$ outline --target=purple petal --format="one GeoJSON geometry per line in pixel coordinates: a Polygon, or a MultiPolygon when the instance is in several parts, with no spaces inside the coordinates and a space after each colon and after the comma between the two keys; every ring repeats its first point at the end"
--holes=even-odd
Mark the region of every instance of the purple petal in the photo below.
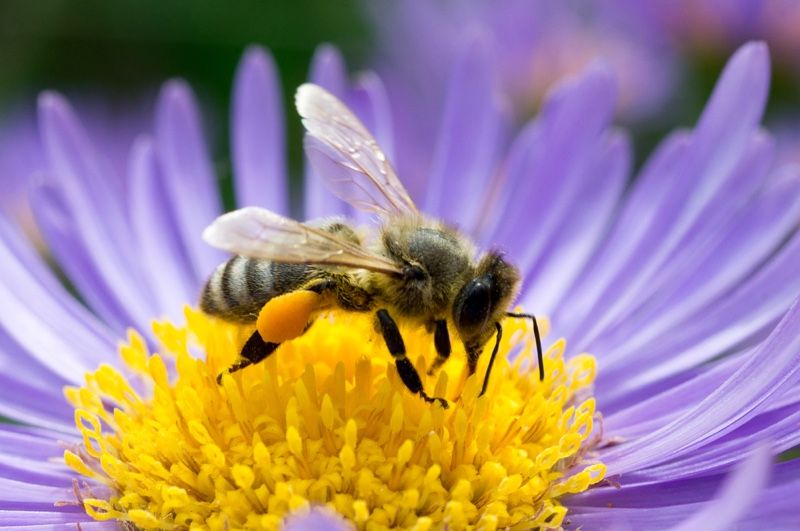
{"type": "Polygon", "coordinates": [[[157,163],[152,141],[149,137],[141,137],[135,142],[131,152],[128,176],[130,191],[130,211],[136,246],[144,272],[158,303],[159,313],[150,317],[166,314],[172,318],[182,318],[183,305],[193,302],[197,296],[197,285],[184,242],[177,230],[177,225],[165,186],[164,180],[157,163]]]}
{"type": "Polygon", "coordinates": [[[724,218],[691,231],[692,236],[681,244],[678,254],[671,259],[668,266],[645,287],[641,295],[643,303],[636,311],[627,316],[610,337],[608,332],[595,344],[597,351],[606,351],[613,354],[603,359],[607,367],[614,360],[625,359],[634,350],[640,351],[660,333],[671,333],[680,321],[729,292],[741,283],[743,278],[757,268],[764,258],[764,253],[772,252],[776,246],[775,238],[784,240],[786,231],[782,224],[792,223],[793,212],[792,195],[775,198],[776,188],[788,188],[792,186],[789,182],[774,184],[753,199],[753,187],[762,181],[772,157],[772,143],[763,135],[757,135],[751,143],[748,153],[737,168],[737,172],[748,177],[731,179],[730,187],[737,189],[735,194],[720,194],[723,199],[716,209],[724,218]],[[755,228],[752,217],[760,213],[763,225],[773,225],[772,232],[763,227],[755,228]],[[723,259],[724,253],[735,254],[735,259],[723,259]],[[747,241],[747,234],[756,236],[755,241],[747,241]],[[768,205],[770,197],[779,204],[768,205]],[[772,207],[776,213],[769,213],[772,207]],[[746,244],[752,248],[743,249],[746,244]]]}
{"type": "Polygon", "coordinates": [[[589,164],[594,163],[607,141],[604,134],[610,124],[616,92],[610,73],[599,65],[588,70],[579,77],[563,84],[550,96],[537,119],[523,131],[512,146],[506,164],[506,179],[501,188],[499,200],[487,211],[492,218],[487,219],[482,240],[501,246],[512,254],[524,271],[544,254],[549,237],[570,215],[573,210],[572,201],[579,196],[587,185],[586,172],[590,171],[589,164]],[[524,219],[531,229],[521,238],[518,224],[507,222],[514,219],[524,219]]]}
{"type": "Polygon", "coordinates": [[[617,378],[611,374],[601,377],[597,391],[605,404],[611,404],[628,400],[627,395],[677,372],[681,367],[686,368],[696,366],[713,357],[734,348],[744,348],[755,340],[766,336],[792,302],[796,293],[800,292],[800,276],[796,275],[796,265],[800,260],[800,234],[795,234],[768,263],[744,282],[742,286],[704,312],[692,316],[679,328],[663,335],[647,349],[638,352],[636,358],[629,360],[629,366],[642,361],[641,372],[618,372],[617,378]]]}
{"type": "Polygon", "coordinates": [[[586,283],[595,285],[596,300],[586,300],[586,294],[582,305],[570,300],[567,306],[571,310],[582,309],[583,319],[573,317],[570,337],[579,349],[586,348],[597,335],[624,315],[638,300],[639,294],[653,276],[658,274],[664,263],[691,228],[702,224],[713,213],[708,210],[709,202],[731,176],[733,169],[743,155],[745,142],[750,138],[763,109],[769,69],[764,45],[750,45],[742,48],[729,62],[692,137],[690,147],[680,159],[672,161],[672,166],[661,170],[658,175],[640,179],[638,197],[663,198],[659,204],[642,203],[638,210],[645,210],[645,216],[623,217],[615,232],[617,238],[629,239],[631,234],[639,235],[632,252],[616,271],[608,272],[608,264],[600,264],[591,275],[608,275],[612,278],[607,284],[588,279],[586,283]],[[669,182],[669,194],[643,193],[651,186],[662,188],[669,182]],[[629,227],[629,222],[642,228],[629,227]]]}
{"type": "Polygon", "coordinates": [[[371,132],[389,161],[395,161],[394,152],[393,125],[389,99],[384,85],[380,78],[372,72],[367,72],[360,75],[346,99],[349,107],[358,115],[366,127],[371,132]]]}
{"type": "Polygon", "coordinates": [[[477,225],[499,154],[499,147],[504,125],[496,103],[490,59],[482,40],[476,40],[466,47],[453,72],[445,105],[443,118],[427,188],[423,210],[472,231],[477,225]]]}
{"type": "Polygon", "coordinates": [[[156,150],[162,173],[171,197],[172,209],[175,213],[178,229],[185,244],[194,270],[194,279],[200,284],[224,259],[224,254],[204,243],[201,238],[201,233],[220,213],[219,193],[203,137],[197,106],[192,92],[188,85],[181,81],[171,81],[164,85],[158,99],[155,130],[156,150]]]}
{"type": "MultiPolygon", "coordinates": [[[[567,517],[569,529],[730,529],[735,528],[734,524],[743,519],[750,507],[762,508],[759,498],[769,498],[774,491],[765,489],[771,458],[768,447],[759,447],[744,460],[721,483],[718,477],[671,482],[639,488],[605,488],[571,497],[567,502],[571,507],[567,517]],[[581,506],[582,502],[587,502],[593,506],[581,506]],[[715,491],[716,499],[711,498],[715,491]]],[[[781,515],[762,514],[761,527],[771,529],[778,529],[770,524],[773,519],[777,520],[781,515]]]]}
{"type": "Polygon", "coordinates": [[[796,301],[769,337],[744,361],[736,372],[717,388],[712,390],[706,398],[679,418],[664,427],[636,440],[611,449],[602,456],[611,474],[621,473],[646,466],[652,466],[690,451],[735,429],[759,413],[773,395],[778,396],[796,383],[800,374],[800,305],[796,301]],[[771,360],[767,364],[761,360],[771,360]]]}
{"type": "Polygon", "coordinates": [[[13,511],[1,510],[0,515],[0,525],[4,528],[23,528],[27,530],[37,529],[46,530],[53,530],[60,529],[73,531],[87,529],[86,523],[101,524],[105,525],[88,527],[88,529],[119,529],[119,524],[115,522],[95,522],[85,511],[59,512],[55,510],[47,511],[13,511]],[[76,524],[80,523],[80,528],[76,524]]]}
{"type": "Polygon", "coordinates": [[[614,210],[618,203],[628,177],[631,160],[631,148],[628,138],[620,134],[614,134],[597,149],[597,153],[580,169],[579,180],[584,183],[575,189],[569,201],[570,207],[564,211],[544,246],[543,250],[533,266],[525,269],[525,279],[530,285],[525,291],[521,303],[525,308],[535,308],[546,315],[550,315],[561,300],[565,292],[580,272],[608,229],[614,210]]]}
{"type": "Polygon", "coordinates": [[[316,508],[304,514],[299,514],[288,517],[281,528],[285,531],[314,531],[319,530],[342,531],[348,531],[352,529],[352,525],[350,525],[339,516],[328,509],[324,508],[316,508]]]}
{"type": "Polygon", "coordinates": [[[14,356],[14,363],[24,365],[26,358],[31,357],[48,370],[67,381],[75,383],[80,382],[86,369],[95,366],[115,351],[115,337],[91,314],[68,294],[21,237],[0,216],[0,261],[4,282],[0,283],[4,310],[0,314],[0,324],[10,340],[5,345],[10,348],[12,340],[20,349],[4,351],[7,356],[14,356]]]}
{"type": "Polygon", "coordinates": [[[323,87],[340,99],[345,98],[348,86],[347,75],[347,71],[343,57],[337,48],[329,44],[323,44],[318,46],[312,58],[309,75],[309,81],[323,87]]]}
{"type": "MultiPolygon", "coordinates": [[[[69,218],[74,225],[71,247],[75,247],[74,255],[95,265],[98,277],[103,283],[97,290],[108,290],[126,302],[133,318],[145,315],[152,310],[150,293],[137,288],[143,283],[130,248],[127,244],[132,239],[130,228],[124,215],[125,209],[120,197],[109,187],[114,173],[95,152],[84,131],[69,105],[62,97],[52,93],[45,93],[39,99],[40,128],[52,176],[57,179],[59,201],[69,213],[69,218]]],[[[62,245],[63,257],[66,261],[74,254],[66,252],[68,246],[62,245]]],[[[79,269],[81,265],[73,264],[71,269],[79,269]]],[[[48,241],[55,246],[58,242],[48,241]]],[[[45,207],[40,207],[40,215],[45,207]]],[[[89,288],[89,282],[84,287],[89,288]]]]}
{"type": "Polygon", "coordinates": [[[236,74],[232,107],[231,147],[238,207],[258,205],[284,215],[288,214],[288,198],[286,170],[283,102],[273,57],[261,47],[252,46],[245,52],[236,74]]]}
{"type": "MultiPolygon", "coordinates": [[[[341,55],[335,47],[328,45],[318,47],[313,57],[309,79],[312,83],[320,85],[342,100],[346,102],[347,76],[345,65],[341,55]]],[[[311,219],[334,215],[351,215],[353,210],[347,203],[337,198],[327,189],[322,179],[314,170],[310,164],[306,164],[304,191],[304,215],[306,219],[311,219]]]]}
{"type": "MultiPolygon", "coordinates": [[[[680,281],[675,280],[663,297],[664,303],[646,314],[656,321],[659,315],[668,314],[675,319],[692,316],[696,319],[700,312],[711,310],[717,299],[737,287],[784,242],[800,220],[800,180],[790,174],[788,179],[778,179],[744,208],[740,209],[736,216],[716,238],[706,240],[703,248],[696,249],[692,262],[683,264],[683,271],[687,272],[680,281]]],[[[597,351],[612,353],[604,359],[605,368],[603,378],[615,378],[614,371],[630,376],[635,371],[654,370],[654,364],[667,363],[677,372],[688,367],[671,359],[660,359],[647,354],[647,339],[643,339],[629,347],[600,339],[596,344],[597,351]]],[[[668,328],[661,333],[668,336],[672,331],[668,328]]],[[[714,356],[716,352],[708,351],[708,357],[714,356]]],[[[635,335],[634,331],[629,331],[628,336],[635,335]]]]}
{"type": "Polygon", "coordinates": [[[641,476],[655,479],[672,478],[676,479],[695,476],[725,469],[738,461],[749,449],[766,439],[772,442],[773,452],[777,454],[795,447],[800,441],[800,434],[796,428],[800,423],[800,408],[796,401],[788,405],[775,409],[771,409],[757,416],[739,428],[703,448],[696,449],[691,455],[682,457],[674,462],[642,471],[641,476]]]}
{"type": "Polygon", "coordinates": [[[66,433],[74,432],[73,410],[61,396],[46,392],[27,383],[16,380],[3,373],[0,377],[0,415],[31,424],[66,433]]]}
{"type": "Polygon", "coordinates": [[[121,335],[128,326],[139,326],[147,322],[155,307],[144,304],[141,294],[149,293],[146,287],[137,294],[126,294],[133,286],[131,282],[123,281],[116,266],[113,253],[95,258],[85,244],[84,236],[92,237],[93,229],[89,229],[89,233],[83,231],[76,225],[73,213],[67,206],[60,190],[48,185],[43,185],[31,190],[32,209],[38,226],[50,250],[57,259],[61,267],[89,305],[115,331],[121,335]],[[110,278],[107,272],[113,272],[115,276],[110,278]],[[117,289],[117,283],[124,283],[117,289]]]}
{"type": "Polygon", "coordinates": [[[724,482],[716,498],[702,509],[673,529],[677,531],[691,531],[699,529],[706,531],[723,531],[729,529],[746,514],[750,508],[759,497],[767,482],[769,470],[772,458],[769,447],[765,445],[755,449],[750,456],[743,461],[724,482]]]}

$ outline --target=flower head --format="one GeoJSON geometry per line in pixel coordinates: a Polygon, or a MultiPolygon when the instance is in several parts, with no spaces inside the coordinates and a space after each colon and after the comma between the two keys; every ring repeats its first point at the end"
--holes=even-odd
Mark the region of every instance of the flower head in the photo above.
{"type": "MultiPolygon", "coordinates": [[[[173,81],[161,92],[154,134],[141,137],[132,150],[129,195],[106,185],[105,168],[66,101],[51,93],[40,101],[40,130],[53,180],[38,192],[36,207],[44,236],[91,311],[66,293],[9,222],[0,217],[1,295],[8,307],[0,315],[0,352],[8,369],[0,377],[0,413],[27,423],[0,429],[0,524],[118,525],[121,521],[93,522],[83,508],[144,527],[173,521],[272,526],[284,514],[313,507],[307,518],[326,519],[332,510],[359,526],[370,521],[437,526],[484,521],[488,526],[536,521],[573,528],[629,526],[729,528],[735,521],[766,526],[796,524],[790,493],[798,489],[797,459],[770,466],[772,457],[798,444],[797,384],[800,377],[800,308],[797,304],[800,196],[795,168],[772,169],[770,136],[758,128],[766,97],[769,66],[765,46],[750,43],[732,57],[696,128],[669,136],[628,189],[630,147],[624,134],[610,127],[616,93],[610,72],[597,66],[556,88],[537,118],[511,139],[493,95],[486,56],[466,54],[453,73],[430,174],[408,176],[410,193],[426,212],[456,224],[483,246],[503,246],[525,275],[520,305],[552,320],[545,382],[529,377],[530,338],[520,323],[509,323],[490,389],[481,399],[458,354],[426,383],[455,403],[446,411],[403,390],[366,322],[342,313],[320,321],[265,362],[214,384],[215,373],[237,354],[242,332],[189,310],[183,323],[183,305],[195,300],[201,281],[224,258],[203,246],[198,234],[219,212],[219,203],[189,86],[173,81]],[[118,362],[115,343],[131,324],[144,335],[130,335],[118,362]],[[149,327],[152,318],[169,314],[173,323],[149,327]],[[73,407],[60,396],[64,385],[73,407]]],[[[278,151],[258,152],[264,117],[271,119],[276,95],[268,57],[256,49],[249,51],[237,77],[233,148],[240,201],[274,201],[273,208],[289,205],[258,186],[275,186],[278,151]]],[[[355,90],[343,85],[340,93],[373,130],[390,123],[379,79],[367,76],[355,90]]],[[[415,363],[430,364],[431,341],[421,330],[404,330],[415,363]]],[[[305,206],[308,217],[343,207],[325,198],[305,206]]],[[[318,61],[316,72],[338,72],[333,62],[318,61]]],[[[315,191],[318,175],[307,180],[315,191]]]]}
{"type": "MultiPolygon", "coordinates": [[[[114,493],[107,499],[98,499],[88,487],[82,503],[93,517],[134,523],[139,528],[169,529],[204,522],[211,528],[276,528],[287,515],[324,504],[354,523],[397,527],[429,527],[443,521],[455,527],[559,526],[567,510],[558,500],[565,494],[580,492],[603,478],[603,464],[586,462],[594,418],[594,400],[587,395],[596,368],[590,355],[563,361],[564,342],[556,342],[548,352],[546,381],[531,376],[537,362],[529,331],[519,324],[509,326],[500,353],[522,347],[512,366],[502,356],[494,370],[495,377],[485,398],[478,398],[479,378],[465,379],[463,359],[449,363],[428,384],[455,403],[451,409],[425,405],[407,391],[385,357],[377,356],[370,320],[345,314],[319,320],[303,337],[286,344],[278,355],[217,385],[215,376],[239,356],[241,329],[187,309],[187,327],[159,324],[153,329],[166,359],[148,353],[144,340],[134,333],[121,351],[130,379],[107,364],[88,376],[86,386],[66,390],[84,443],[65,453],[67,464],[88,480],[100,482],[114,493]],[[208,357],[197,360],[188,350],[194,338],[208,357]],[[175,363],[175,382],[168,379],[164,361],[175,363]]],[[[416,328],[404,331],[409,347],[421,355],[417,365],[421,370],[437,356],[427,335],[416,328]]]]}

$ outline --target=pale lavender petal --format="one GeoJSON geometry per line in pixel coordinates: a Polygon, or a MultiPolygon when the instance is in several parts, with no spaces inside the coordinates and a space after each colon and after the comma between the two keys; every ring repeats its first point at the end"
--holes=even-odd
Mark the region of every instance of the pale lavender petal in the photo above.
{"type": "Polygon", "coordinates": [[[701,510],[674,528],[675,531],[691,531],[701,529],[705,531],[724,531],[733,527],[749,510],[760,496],[767,483],[772,456],[769,446],[764,445],[755,449],[726,479],[716,497],[701,510]]]}
{"type": "Polygon", "coordinates": [[[232,110],[231,147],[237,202],[238,207],[257,205],[284,215],[288,214],[288,197],[285,152],[285,139],[283,102],[273,57],[261,47],[253,46],[246,51],[239,65],[234,83],[232,110]]]}
{"type": "Polygon", "coordinates": [[[317,47],[311,61],[309,76],[309,81],[323,87],[340,99],[345,98],[348,86],[347,71],[343,57],[337,48],[329,44],[323,44],[317,47]]]}
{"type": "Polygon", "coordinates": [[[734,431],[706,446],[695,450],[688,456],[684,456],[674,462],[645,469],[636,475],[657,480],[678,479],[704,474],[728,468],[736,462],[751,448],[766,439],[771,440],[773,454],[778,454],[795,447],[800,441],[800,433],[797,427],[800,423],[800,405],[795,402],[781,408],[773,409],[758,416],[734,431]]]}
{"type": "MultiPolygon", "coordinates": [[[[655,320],[667,313],[677,321],[710,309],[705,306],[715,304],[717,299],[735,289],[765,261],[790,235],[800,220],[800,180],[793,170],[787,174],[777,178],[756,197],[749,201],[714,239],[706,239],[704,247],[696,249],[691,263],[684,263],[682,279],[673,279],[673,283],[661,297],[665,302],[646,313],[643,308],[638,311],[655,320]]],[[[653,336],[632,343],[617,344],[625,336],[622,332],[619,340],[599,338],[594,345],[595,351],[610,353],[604,359],[605,377],[611,377],[612,370],[623,371],[630,376],[631,370],[630,359],[640,367],[645,360],[641,353],[647,350],[648,341],[653,341],[653,336]]],[[[636,332],[628,330],[627,337],[634,336],[636,332]]],[[[669,328],[661,332],[666,335],[672,333],[669,328]]],[[[709,351],[709,356],[716,354],[709,351]]]]}
{"type": "Polygon", "coordinates": [[[0,415],[60,432],[69,433],[74,432],[73,410],[61,396],[54,396],[26,383],[3,374],[0,377],[0,415]]]}
{"type": "MultiPolygon", "coordinates": [[[[769,74],[768,56],[762,44],[745,45],[728,63],[692,137],[691,146],[682,160],[676,162],[673,172],[660,175],[659,179],[671,179],[670,192],[645,231],[646,238],[640,238],[635,253],[614,273],[610,284],[596,286],[602,292],[596,300],[577,305],[570,301],[569,310],[591,308],[582,312],[584,318],[571,328],[576,347],[583,348],[607,327],[619,319],[638,299],[641,290],[660,269],[690,228],[703,222],[704,217],[712,214],[707,209],[710,201],[725,182],[742,156],[744,146],[751,136],[763,111],[769,74]]],[[[621,238],[631,228],[620,225],[623,229],[618,232],[621,238]]],[[[642,220],[634,217],[631,221],[642,225],[642,220]]],[[[643,179],[641,187],[649,182],[643,179]]]]}
{"type": "Polygon", "coordinates": [[[771,500],[788,485],[792,484],[789,474],[796,475],[797,471],[784,469],[782,475],[780,466],[776,467],[779,482],[773,478],[774,487],[765,489],[772,457],[767,447],[760,447],[744,460],[721,482],[719,476],[676,481],[639,487],[603,488],[590,491],[569,498],[570,510],[567,517],[568,529],[703,529],[732,529],[737,522],[743,525],[755,511],[761,516],[757,528],[772,529],[782,529],[780,522],[785,521],[787,514],[765,510],[764,501],[771,500]]]}
{"type": "MultiPolygon", "coordinates": [[[[629,193],[610,235],[591,259],[582,273],[567,293],[553,316],[554,333],[573,339],[580,324],[617,274],[622,269],[639,254],[646,254],[639,249],[647,245],[656,232],[653,228],[659,225],[662,212],[675,208],[685,187],[686,172],[678,172],[691,146],[690,138],[686,133],[676,132],[664,139],[649,159],[640,173],[637,183],[629,193]],[[662,177],[674,174],[678,177],[672,181],[662,177]]],[[[594,353],[601,357],[603,353],[594,353]]]]}
{"type": "Polygon", "coordinates": [[[423,211],[442,218],[469,231],[475,229],[482,213],[481,208],[485,202],[489,184],[498,158],[504,126],[495,95],[494,79],[489,56],[483,41],[476,38],[464,51],[457,63],[451,79],[423,206],[423,211]]]}
{"type": "MultiPolygon", "coordinates": [[[[86,369],[94,366],[115,351],[115,339],[108,331],[100,326],[96,319],[69,295],[15,231],[0,216],[0,258],[4,282],[0,283],[0,296],[3,301],[3,310],[0,314],[0,324],[11,341],[20,347],[12,361],[23,364],[26,357],[30,356],[49,371],[70,382],[80,382],[86,369]]],[[[4,355],[13,356],[11,350],[4,355]]]]}
{"type": "Polygon", "coordinates": [[[220,214],[221,208],[218,189],[204,139],[196,102],[189,86],[181,81],[170,81],[162,89],[157,103],[155,133],[156,151],[163,177],[170,193],[172,208],[176,218],[176,224],[187,249],[198,287],[225,258],[224,254],[202,242],[201,232],[220,214]]]}
{"type": "Polygon", "coordinates": [[[129,228],[126,223],[123,199],[115,190],[114,183],[119,181],[111,165],[92,144],[83,126],[70,105],[60,94],[45,91],[40,97],[38,103],[40,132],[48,164],[47,173],[55,177],[70,205],[76,210],[80,207],[86,209],[76,221],[84,229],[98,218],[103,219],[104,230],[97,235],[105,239],[96,243],[108,244],[105,253],[113,251],[121,259],[127,256],[124,237],[129,235],[129,228]],[[116,242],[112,236],[119,238],[116,242]]]}
{"type": "MultiPolygon", "coordinates": [[[[590,69],[579,77],[563,84],[549,97],[536,121],[525,129],[512,146],[506,164],[506,176],[499,193],[499,200],[488,208],[482,240],[507,250],[514,258],[522,270],[527,270],[544,251],[550,236],[569,215],[575,199],[586,186],[584,171],[604,147],[607,140],[604,136],[611,120],[615,95],[614,85],[610,73],[599,65],[590,69]],[[519,223],[509,223],[514,219],[525,220],[525,226],[529,228],[521,238],[519,223]]],[[[541,311],[535,306],[529,309],[535,312],[541,311]]]]}
{"type": "Polygon", "coordinates": [[[282,527],[283,531],[314,531],[319,530],[342,531],[348,531],[354,528],[339,516],[328,509],[316,508],[304,514],[299,514],[288,517],[282,527]]]}
{"type": "Polygon", "coordinates": [[[762,262],[765,252],[772,252],[776,246],[775,238],[783,240],[787,231],[777,222],[792,223],[792,196],[787,194],[784,208],[777,208],[774,216],[770,214],[764,200],[770,188],[791,187],[790,183],[775,183],[753,200],[751,190],[766,173],[772,157],[772,142],[763,135],[757,135],[751,143],[749,152],[738,168],[738,173],[747,174],[747,179],[732,179],[732,185],[738,189],[737,197],[726,196],[727,201],[719,205],[718,210],[725,215],[725,219],[693,231],[691,240],[683,242],[680,256],[672,259],[662,273],[653,278],[642,294],[642,305],[629,315],[611,332],[607,331],[601,340],[595,343],[597,351],[609,352],[609,356],[603,358],[607,368],[613,360],[625,359],[634,350],[639,350],[660,333],[671,333],[678,323],[704,306],[710,304],[736,286],[762,262]],[[753,213],[760,210],[766,224],[779,225],[771,232],[759,233],[751,224],[753,213]],[[744,235],[758,233],[755,242],[749,242],[753,249],[743,249],[744,235]],[[736,255],[736,259],[723,259],[716,247],[721,247],[721,251],[736,255]]]}
{"type": "Polygon", "coordinates": [[[525,269],[525,280],[528,285],[521,300],[522,307],[537,308],[546,315],[550,315],[561,300],[565,292],[580,272],[610,226],[612,215],[619,201],[628,177],[632,157],[630,142],[626,136],[618,133],[610,136],[604,144],[598,146],[597,152],[580,170],[579,180],[583,182],[582,186],[576,188],[569,207],[563,211],[561,219],[551,233],[540,255],[532,266],[525,269]]]}
{"type": "Polygon", "coordinates": [[[604,403],[630,402],[629,394],[687,368],[696,366],[730,349],[745,347],[760,337],[765,337],[800,291],[800,276],[796,275],[796,265],[800,260],[800,233],[798,233],[763,267],[726,298],[703,313],[694,315],[677,329],[662,335],[646,349],[639,350],[635,356],[627,361],[626,370],[606,373],[601,372],[598,393],[604,403]]]}
{"type": "Polygon", "coordinates": [[[43,510],[39,511],[16,511],[0,510],[0,525],[4,528],[23,528],[27,530],[56,530],[60,529],[73,531],[87,529],[119,529],[119,524],[115,522],[96,522],[83,511],[60,512],[43,510]],[[93,525],[86,527],[89,522],[96,524],[103,524],[97,526],[93,525]],[[76,524],[80,523],[80,528],[76,524]]]}
{"type": "MultiPolygon", "coordinates": [[[[710,474],[698,475],[688,478],[662,479],[653,479],[646,476],[642,478],[635,474],[622,476],[620,485],[608,485],[597,487],[569,497],[568,502],[570,508],[579,512],[592,510],[589,508],[606,509],[611,503],[615,509],[636,508],[654,508],[705,502],[711,501],[725,480],[730,478],[731,471],[743,464],[743,455],[752,457],[753,449],[762,446],[750,444],[732,463],[736,466],[730,466],[710,474]]],[[[764,494],[772,490],[800,481],[800,459],[775,464],[772,468],[768,490],[764,494]]]]}
{"type": "Polygon", "coordinates": [[[164,180],[156,159],[152,141],[149,137],[139,137],[131,150],[128,178],[130,191],[130,213],[136,246],[144,271],[158,304],[158,313],[150,317],[154,318],[165,314],[172,318],[182,318],[182,310],[184,305],[193,303],[197,297],[198,288],[183,239],[179,234],[164,180]]]}
{"type": "Polygon", "coordinates": [[[611,449],[602,456],[611,474],[621,473],[648,465],[652,466],[686,453],[737,428],[759,413],[771,397],[778,396],[797,382],[800,373],[800,306],[796,301],[769,337],[743,362],[737,371],[720,386],[710,391],[707,397],[679,418],[662,428],[635,440],[611,449]]]}
{"type": "Polygon", "coordinates": [[[393,123],[389,99],[384,85],[379,76],[372,72],[366,72],[359,76],[347,98],[348,106],[354,111],[374,137],[389,161],[395,162],[394,150],[393,123]]]}
{"type": "MultiPolygon", "coordinates": [[[[69,217],[75,227],[72,237],[77,256],[95,263],[98,278],[104,282],[97,290],[109,290],[124,301],[133,319],[146,315],[153,309],[149,291],[138,288],[144,284],[128,243],[133,239],[125,215],[125,209],[119,194],[114,193],[109,183],[113,178],[113,171],[94,150],[81,125],[67,102],[55,93],[45,93],[39,99],[40,128],[49,164],[49,175],[56,179],[60,201],[69,212],[69,217]]],[[[73,254],[63,252],[64,267],[70,267],[65,263],[73,254]]],[[[80,265],[74,264],[71,269],[79,269],[80,265]]],[[[53,246],[58,242],[48,241],[53,246]]]]}
{"type": "MultiPolygon", "coordinates": [[[[117,290],[114,282],[122,279],[110,280],[104,271],[115,270],[114,258],[109,254],[98,260],[90,255],[80,236],[84,234],[76,224],[72,211],[68,209],[60,190],[48,185],[42,185],[33,189],[30,194],[34,217],[51,253],[56,257],[62,269],[87,303],[113,330],[120,334],[130,325],[137,326],[145,322],[153,314],[154,306],[147,308],[139,297],[126,300],[123,289],[117,290]]],[[[146,287],[140,292],[144,293],[148,291],[146,287]]],[[[129,288],[131,283],[126,283],[129,288]]]]}
{"type": "MultiPolygon", "coordinates": [[[[347,76],[345,65],[340,53],[335,47],[328,45],[319,46],[314,55],[309,76],[310,81],[323,87],[342,100],[346,100],[347,76]]],[[[310,219],[334,215],[351,215],[353,210],[347,203],[334,196],[326,187],[323,180],[313,169],[310,164],[306,164],[304,190],[304,218],[310,219]]]]}

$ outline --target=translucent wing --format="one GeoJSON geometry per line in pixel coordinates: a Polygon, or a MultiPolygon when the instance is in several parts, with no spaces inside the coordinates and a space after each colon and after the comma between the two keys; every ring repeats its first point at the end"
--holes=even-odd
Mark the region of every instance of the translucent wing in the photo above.
{"type": "Polygon", "coordinates": [[[323,230],[308,226],[265,209],[254,207],[248,207],[219,216],[204,232],[203,237],[210,245],[236,254],[278,262],[337,265],[368,269],[389,274],[400,273],[400,269],[389,259],[371,253],[362,247],[323,230]]]}
{"type": "Polygon", "coordinates": [[[419,212],[377,142],[362,123],[340,100],[319,86],[305,83],[299,87],[296,96],[296,106],[308,133],[305,139],[305,151],[315,168],[327,182],[334,194],[361,210],[377,213],[385,218],[396,216],[417,216],[419,212]]]}

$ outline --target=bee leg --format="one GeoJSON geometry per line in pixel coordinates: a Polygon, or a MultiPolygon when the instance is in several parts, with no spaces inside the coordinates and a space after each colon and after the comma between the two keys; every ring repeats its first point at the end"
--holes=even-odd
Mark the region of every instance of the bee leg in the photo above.
{"type": "Polygon", "coordinates": [[[543,381],[545,376],[544,369],[543,354],[540,333],[537,320],[534,315],[530,314],[507,312],[506,316],[513,318],[526,318],[531,320],[533,325],[535,341],[536,342],[540,381],[543,381]]]}
{"type": "Polygon", "coordinates": [[[478,396],[483,396],[485,393],[488,386],[490,376],[494,361],[498,351],[501,338],[502,338],[502,328],[500,323],[495,323],[496,328],[497,332],[496,335],[496,339],[488,365],[485,374],[484,380],[481,391],[478,396]]]}
{"type": "Polygon", "coordinates": [[[438,356],[428,371],[428,375],[434,374],[448,359],[451,353],[451,345],[446,320],[443,319],[435,321],[434,336],[434,343],[438,356]]]}
{"type": "Polygon", "coordinates": [[[264,360],[276,350],[281,343],[265,342],[257,330],[250,337],[244,345],[240,354],[240,358],[231,366],[217,376],[217,383],[221,384],[223,375],[236,372],[246,367],[264,360]]]}
{"type": "Polygon", "coordinates": [[[405,386],[413,393],[418,394],[426,401],[430,403],[437,401],[443,408],[447,408],[448,404],[446,400],[442,398],[432,398],[425,393],[419,374],[407,356],[404,342],[396,323],[385,309],[381,309],[376,314],[381,332],[387,347],[389,351],[395,360],[397,370],[405,386]]]}

